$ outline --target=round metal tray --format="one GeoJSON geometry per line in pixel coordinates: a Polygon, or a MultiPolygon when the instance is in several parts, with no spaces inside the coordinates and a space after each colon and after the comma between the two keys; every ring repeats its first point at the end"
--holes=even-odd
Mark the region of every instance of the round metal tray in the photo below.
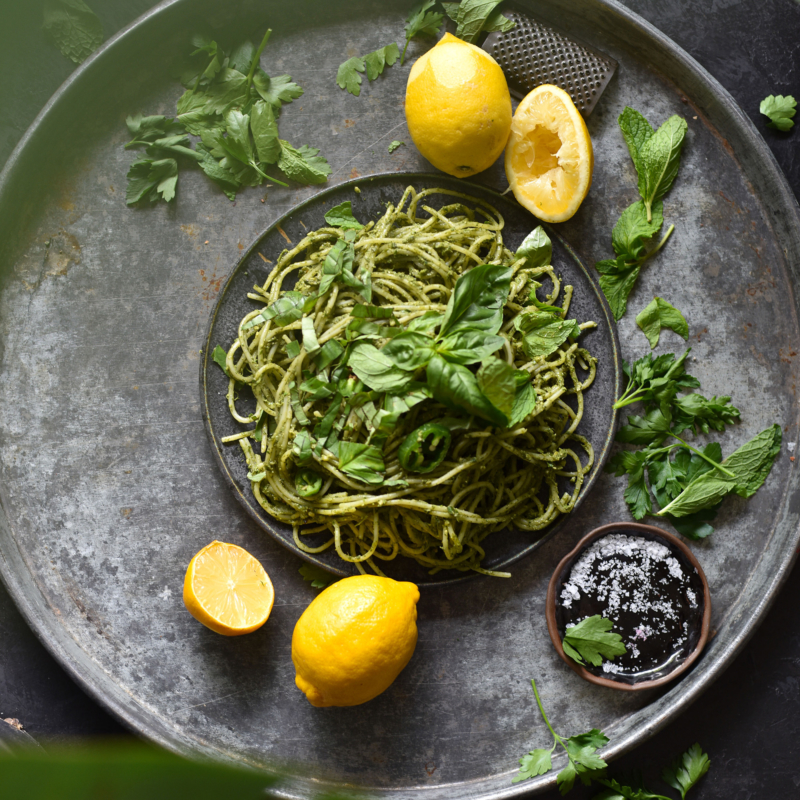
{"type": "MultiPolygon", "coordinates": [[[[535,676],[551,719],[568,734],[596,726],[610,734],[609,758],[629,749],[680,713],[724,669],[763,616],[794,557],[800,514],[797,480],[784,449],[765,486],[751,500],[727,499],[711,540],[692,546],[712,586],[715,635],[694,668],[666,693],[611,693],[586,684],[559,661],[548,640],[542,608],[549,574],[586,530],[627,516],[619,480],[605,474],[566,527],[513,569],[513,579],[433,588],[420,601],[420,639],[414,658],[389,691],[367,705],[350,709],[313,709],[294,687],[289,651],[292,626],[315,592],[296,574],[301,561],[264,535],[230,495],[207,445],[197,391],[197,370],[206,322],[227,274],[259,232],[319,188],[276,189],[244,191],[233,206],[199,172],[182,173],[176,204],[132,211],[124,205],[125,174],[134,156],[123,150],[125,114],[171,112],[180,90],[161,54],[183,55],[195,30],[214,33],[225,45],[275,29],[263,61],[268,72],[289,72],[307,91],[281,114],[281,136],[297,144],[319,145],[335,169],[330,183],[386,171],[413,172],[428,169],[411,145],[386,152],[393,138],[408,142],[401,103],[408,67],[393,66],[355,98],[335,87],[338,63],[400,38],[408,3],[303,6],[291,20],[278,2],[173,0],[143,16],[79,68],[38,117],[0,176],[0,571],[18,606],[49,648],[85,688],[136,730],[177,752],[285,770],[283,796],[298,797],[358,784],[377,797],[509,797],[554,784],[554,773],[512,787],[519,756],[548,739],[531,696],[529,678],[535,676]],[[189,558],[214,537],[242,544],[269,569],[279,597],[268,626],[247,638],[226,640],[199,626],[183,609],[179,591],[189,558]]],[[[744,421],[720,438],[726,453],[773,421],[781,422],[787,441],[798,441],[795,355],[800,352],[795,293],[800,265],[800,221],[797,206],[762,139],[719,84],[661,34],[612,1],[537,2],[534,13],[617,59],[620,68],[589,120],[596,156],[594,187],[577,215],[558,229],[587,265],[610,254],[610,231],[619,213],[636,196],[635,177],[615,120],[626,104],[639,109],[655,124],[678,112],[690,123],[681,169],[664,209],[676,230],[663,252],[646,267],[619,330],[623,355],[633,359],[647,350],[634,314],[656,294],[679,306],[690,322],[693,373],[702,379],[704,394],[732,394],[744,421]]],[[[492,189],[506,189],[498,164],[478,178],[492,189]]],[[[683,341],[665,332],[659,351],[682,348],[683,341]]],[[[413,42],[412,59],[429,45],[413,42]]]]}

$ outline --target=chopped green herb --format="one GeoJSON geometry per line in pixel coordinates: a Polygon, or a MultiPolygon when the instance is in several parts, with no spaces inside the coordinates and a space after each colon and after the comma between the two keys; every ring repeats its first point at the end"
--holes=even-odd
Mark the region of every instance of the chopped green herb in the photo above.
{"type": "Polygon", "coordinates": [[[227,358],[227,352],[218,344],[212,352],[212,357],[215,363],[228,375],[226,360],[227,358]]]}
{"type": "Polygon", "coordinates": [[[405,145],[405,143],[397,140],[393,140],[388,147],[388,151],[390,154],[400,147],[405,145]]]}
{"type": "Polygon", "coordinates": [[[352,212],[352,202],[348,200],[330,209],[324,216],[325,220],[329,225],[346,229],[360,229],[364,227],[361,223],[356,220],[352,212]]]}

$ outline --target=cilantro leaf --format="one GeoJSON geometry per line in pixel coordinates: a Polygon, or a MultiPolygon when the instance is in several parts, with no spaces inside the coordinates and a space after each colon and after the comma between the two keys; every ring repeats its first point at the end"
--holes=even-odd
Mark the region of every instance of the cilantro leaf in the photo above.
{"type": "Polygon", "coordinates": [[[545,749],[535,749],[519,759],[520,766],[518,774],[512,779],[512,783],[516,783],[549,772],[552,768],[552,751],[545,749]]]}
{"type": "Polygon", "coordinates": [[[674,788],[680,791],[682,799],[686,797],[687,792],[694,787],[701,777],[706,774],[710,766],[710,759],[702,750],[700,745],[696,743],[689,748],[686,752],[679,757],[668,767],[663,770],[662,777],[664,781],[674,788]]]}
{"type": "MultiPolygon", "coordinates": [[[[566,654],[578,663],[583,664],[587,661],[594,666],[600,666],[604,658],[611,660],[618,655],[624,655],[627,651],[619,634],[610,632],[613,626],[611,621],[598,615],[594,615],[583,620],[575,626],[567,628],[562,641],[562,645],[566,654]]],[[[605,739],[604,744],[609,740],[605,739]]]]}
{"type": "Polygon", "coordinates": [[[682,313],[663,298],[656,296],[650,304],[636,316],[636,322],[649,341],[652,350],[658,345],[661,328],[669,328],[682,337],[688,340],[689,333],[688,324],[682,313]]]}
{"type": "Polygon", "coordinates": [[[388,147],[388,151],[390,154],[400,147],[405,145],[405,143],[398,140],[393,140],[388,147]]]}
{"type": "Polygon", "coordinates": [[[306,582],[310,583],[313,588],[323,589],[339,580],[339,577],[314,564],[303,564],[299,569],[300,574],[306,582]]]}
{"type": "Polygon", "coordinates": [[[224,372],[227,376],[229,374],[226,366],[227,352],[219,345],[217,345],[212,353],[212,357],[214,361],[224,372]]]}
{"type": "Polygon", "coordinates": [[[362,78],[360,74],[365,72],[365,61],[363,57],[352,57],[338,66],[336,81],[339,87],[347,91],[354,96],[360,96],[362,78]]]}
{"type": "Polygon", "coordinates": [[[330,209],[324,216],[325,220],[329,225],[342,228],[361,229],[365,226],[356,220],[352,212],[352,202],[348,200],[330,209]]]}
{"type": "Polygon", "coordinates": [[[761,101],[759,109],[761,114],[767,116],[771,120],[767,124],[768,126],[779,130],[785,132],[789,131],[793,126],[797,103],[793,96],[771,95],[761,101]]]}
{"type": "Polygon", "coordinates": [[[330,166],[324,157],[318,155],[320,150],[304,145],[296,149],[284,140],[279,140],[280,152],[278,159],[278,166],[288,178],[302,184],[318,184],[327,182],[327,177],[332,171],[330,166]]]}
{"type": "Polygon", "coordinates": [[[282,75],[271,77],[258,67],[253,77],[253,86],[264,101],[271,105],[277,115],[280,111],[282,104],[287,104],[300,97],[305,92],[298,84],[294,83],[289,75],[282,75]]]}
{"type": "Polygon", "coordinates": [[[374,81],[383,71],[385,66],[392,66],[397,60],[399,56],[399,50],[396,43],[392,43],[362,57],[353,57],[339,65],[336,79],[338,86],[355,96],[360,96],[362,79],[361,74],[365,72],[369,81],[374,81]]]}
{"type": "Polygon", "coordinates": [[[161,197],[168,202],[172,200],[175,195],[178,176],[178,165],[175,159],[169,158],[160,160],[142,159],[135,161],[131,166],[127,174],[128,182],[126,193],[126,201],[129,206],[141,202],[155,202],[161,197]]]}
{"type": "Polygon", "coordinates": [[[63,54],[77,64],[81,63],[101,45],[104,39],[102,24],[94,12],[81,0],[45,0],[43,12],[43,28],[63,54]]]}
{"type": "Polygon", "coordinates": [[[406,39],[400,62],[401,66],[403,65],[407,48],[411,39],[416,36],[425,36],[432,37],[438,35],[444,16],[440,13],[428,10],[435,5],[435,0],[424,0],[412,9],[406,21],[405,28],[406,39]]]}

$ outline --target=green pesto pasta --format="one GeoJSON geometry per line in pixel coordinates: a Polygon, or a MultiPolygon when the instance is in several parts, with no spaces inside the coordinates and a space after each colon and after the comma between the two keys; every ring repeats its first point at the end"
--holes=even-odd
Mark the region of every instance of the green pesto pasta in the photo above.
{"type": "MultiPolygon", "coordinates": [[[[479,199],[440,188],[417,192],[409,186],[397,206],[389,205],[383,217],[360,228],[321,227],[281,254],[265,283],[247,296],[261,304],[241,320],[237,338],[227,350],[228,402],[232,416],[244,426],[242,432],[222,440],[241,445],[255,498],[272,517],[292,526],[297,547],[308,554],[334,548],[342,560],[383,575],[381,564],[400,555],[411,557],[433,574],[445,568],[508,576],[482,567],[484,537],[509,527],[538,532],[572,509],[595,459],[590,442],[576,431],[583,413],[584,393],[594,380],[597,360],[578,343],[578,333],[595,323],[566,321],[572,293],[550,265],[532,267],[502,244],[503,219],[497,210],[479,199]],[[390,343],[415,329],[422,347],[438,348],[453,307],[471,269],[485,265],[495,266],[503,297],[493,333],[470,334],[495,351],[473,368],[444,366],[472,386],[486,366],[515,379],[517,396],[530,398],[521,420],[505,409],[507,424],[442,395],[432,379],[433,362],[419,367],[389,363],[390,343]],[[518,322],[532,310],[573,328],[551,353],[531,357],[518,322]],[[439,429],[448,427],[447,452],[429,472],[413,471],[407,456],[410,433],[439,429]],[[253,413],[237,410],[237,388],[248,386],[257,402],[253,413]],[[549,280],[553,287],[544,301],[531,306],[538,285],[549,280]],[[427,206],[427,196],[450,195],[453,202],[438,209],[427,206]]],[[[486,384],[478,403],[491,406],[494,386],[486,384]]]]}

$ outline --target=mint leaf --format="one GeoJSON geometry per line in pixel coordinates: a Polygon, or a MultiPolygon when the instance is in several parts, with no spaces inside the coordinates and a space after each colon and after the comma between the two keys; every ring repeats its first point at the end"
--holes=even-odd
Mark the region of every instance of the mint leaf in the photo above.
{"type": "Polygon", "coordinates": [[[302,184],[316,184],[325,183],[332,170],[329,164],[323,157],[318,155],[320,150],[304,145],[297,149],[284,140],[279,140],[280,148],[280,154],[278,158],[278,167],[288,178],[302,184]]]}
{"type": "Polygon", "coordinates": [[[94,12],[81,0],[45,0],[43,12],[43,28],[63,54],[77,64],[81,63],[101,45],[104,38],[102,24],[94,12]]]}
{"type": "MultiPolygon", "coordinates": [[[[615,320],[619,321],[626,312],[627,308],[627,300],[638,278],[641,269],[639,265],[613,273],[601,274],[599,284],[608,302],[615,320]]],[[[600,264],[606,262],[598,262],[598,269],[600,264]]]]}
{"type": "Polygon", "coordinates": [[[710,766],[710,759],[702,750],[700,745],[696,743],[680,756],[668,767],[663,770],[662,779],[672,787],[680,791],[682,799],[686,797],[687,792],[694,787],[701,777],[706,774],[710,766]]]}
{"type": "Polygon", "coordinates": [[[652,219],[653,204],[662,197],[670,189],[679,168],[681,151],[688,126],[685,120],[674,114],[661,125],[642,147],[639,154],[640,163],[639,172],[639,191],[646,207],[648,220],[652,219]]]}
{"type": "Polygon", "coordinates": [[[636,323],[647,337],[652,350],[658,345],[661,328],[669,328],[682,337],[688,340],[689,333],[688,324],[682,313],[663,298],[656,296],[650,304],[636,316],[636,323]]]}
{"type": "Polygon", "coordinates": [[[519,247],[516,252],[516,258],[524,257],[526,260],[522,268],[536,268],[550,265],[552,262],[552,244],[550,239],[541,225],[535,228],[532,232],[528,234],[519,247]]]}
{"type": "MultiPolygon", "coordinates": [[[[345,229],[362,229],[364,226],[353,217],[352,208],[352,202],[348,200],[330,209],[324,216],[325,221],[331,226],[338,227],[345,229]]],[[[390,309],[388,316],[392,316],[390,309]]]]}
{"type": "Polygon", "coordinates": [[[506,341],[504,337],[491,334],[475,329],[463,329],[444,337],[436,346],[436,351],[451,362],[466,365],[477,363],[486,359],[502,347],[506,341]]]}
{"type": "MultiPolygon", "coordinates": [[[[458,7],[456,37],[473,44],[477,41],[481,32],[486,29],[487,22],[501,0],[462,0],[458,7]]],[[[496,17],[491,24],[496,27],[499,22],[496,17]]]]}
{"type": "Polygon", "coordinates": [[[409,41],[416,36],[425,36],[432,37],[438,35],[443,19],[443,14],[428,10],[435,5],[435,0],[422,0],[424,1],[413,7],[406,21],[405,28],[406,40],[400,61],[403,65],[409,41]]]}
{"type": "Polygon", "coordinates": [[[528,357],[532,359],[546,356],[554,352],[570,337],[577,337],[580,333],[580,327],[575,320],[565,320],[560,317],[560,313],[545,311],[537,308],[523,313],[517,316],[514,321],[514,326],[522,335],[522,341],[523,349],[528,357]]]}
{"type": "Polygon", "coordinates": [[[353,346],[347,363],[353,373],[371,389],[378,392],[398,392],[404,390],[413,378],[408,372],[396,366],[391,358],[367,342],[359,342],[353,346]]]}
{"type": "Polygon", "coordinates": [[[637,172],[642,172],[641,150],[653,135],[655,131],[641,113],[627,106],[617,120],[637,172]]]}
{"type": "Polygon", "coordinates": [[[312,588],[316,588],[323,589],[339,580],[339,577],[330,573],[318,566],[313,564],[305,564],[299,568],[299,572],[305,581],[311,584],[312,588]]]}
{"type": "Polygon", "coordinates": [[[610,632],[613,626],[611,621],[598,615],[594,615],[583,620],[575,626],[568,628],[565,632],[562,642],[565,652],[579,664],[583,664],[587,661],[594,666],[600,666],[604,658],[611,660],[618,655],[624,655],[627,651],[619,634],[610,632]]]}
{"type": "Polygon", "coordinates": [[[761,101],[759,112],[770,119],[768,126],[785,132],[790,130],[794,124],[793,119],[796,113],[797,102],[793,96],[771,95],[761,101]]]}
{"type": "Polygon", "coordinates": [[[618,257],[622,257],[625,263],[642,260],[646,255],[646,245],[650,240],[661,228],[663,224],[663,204],[660,200],[654,204],[652,211],[652,219],[648,221],[647,212],[644,202],[640,200],[630,205],[624,210],[612,232],[612,246],[618,257]]]}

